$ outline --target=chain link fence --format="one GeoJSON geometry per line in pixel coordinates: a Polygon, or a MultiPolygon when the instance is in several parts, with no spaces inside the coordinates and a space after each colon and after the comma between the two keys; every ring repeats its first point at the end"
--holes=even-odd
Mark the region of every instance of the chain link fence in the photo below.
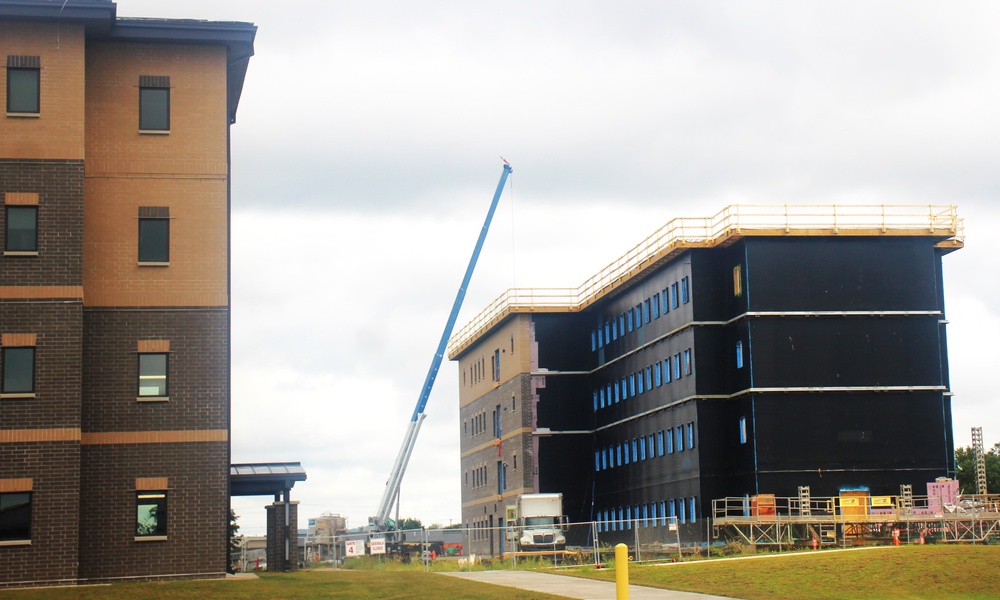
{"type": "Polygon", "coordinates": [[[428,567],[437,561],[454,560],[462,567],[472,568],[477,565],[498,568],[514,568],[542,560],[555,564],[603,564],[614,559],[614,547],[621,542],[627,545],[630,557],[634,562],[673,561],[696,552],[705,545],[709,531],[707,525],[679,524],[674,516],[669,518],[622,520],[563,524],[556,535],[540,536],[540,542],[528,548],[519,547],[518,540],[525,531],[500,527],[476,528],[420,529],[381,533],[355,532],[332,536],[305,536],[302,556],[307,564],[325,562],[340,565],[353,557],[374,556],[406,563],[421,562],[428,567]]]}

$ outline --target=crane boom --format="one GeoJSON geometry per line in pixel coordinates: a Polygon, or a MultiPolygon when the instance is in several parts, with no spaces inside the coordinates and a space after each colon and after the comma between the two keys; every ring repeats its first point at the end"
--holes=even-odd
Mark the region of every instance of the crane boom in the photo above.
{"type": "Polygon", "coordinates": [[[370,519],[370,524],[385,531],[392,506],[397,499],[402,479],[415,444],[420,427],[425,417],[424,410],[431,392],[445,352],[459,313],[496,209],[508,176],[513,170],[505,159],[502,173],[494,196],[454,302],[453,306],[425,379],[424,384],[404,436],[403,442],[387,482],[385,491],[377,509],[376,515],[370,519]]]}

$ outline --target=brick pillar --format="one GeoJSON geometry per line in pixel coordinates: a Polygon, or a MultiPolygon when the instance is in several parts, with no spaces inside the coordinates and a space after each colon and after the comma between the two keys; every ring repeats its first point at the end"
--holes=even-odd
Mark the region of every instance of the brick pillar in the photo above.
{"type": "Polygon", "coordinates": [[[285,510],[286,502],[279,501],[265,507],[267,512],[267,545],[266,549],[267,571],[274,572],[292,571],[297,570],[299,563],[299,552],[297,542],[297,512],[298,502],[292,502],[288,503],[290,511],[288,528],[285,525],[285,510]],[[286,530],[288,534],[288,561],[285,560],[286,552],[286,530]]]}

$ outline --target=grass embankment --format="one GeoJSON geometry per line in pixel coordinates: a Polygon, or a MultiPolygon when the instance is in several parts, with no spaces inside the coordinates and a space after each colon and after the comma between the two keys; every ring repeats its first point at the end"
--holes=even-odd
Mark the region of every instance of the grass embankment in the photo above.
{"type": "Polygon", "coordinates": [[[217,581],[188,581],[153,583],[126,583],[107,586],[49,589],[0,591],[0,598],[15,600],[118,600],[125,597],[131,600],[202,600],[215,598],[231,600],[396,599],[458,598],[476,600],[553,600],[559,597],[457,579],[452,577],[416,571],[354,571],[308,570],[294,573],[262,574],[259,579],[217,581]]]}
{"type": "MultiPolygon", "coordinates": [[[[927,545],[793,553],[784,555],[762,555],[730,560],[715,560],[653,566],[630,565],[630,582],[635,584],[754,600],[801,599],[859,600],[864,599],[1000,599],[1000,546],[927,545]]],[[[614,581],[615,571],[584,568],[572,573],[581,576],[614,581]]]]}

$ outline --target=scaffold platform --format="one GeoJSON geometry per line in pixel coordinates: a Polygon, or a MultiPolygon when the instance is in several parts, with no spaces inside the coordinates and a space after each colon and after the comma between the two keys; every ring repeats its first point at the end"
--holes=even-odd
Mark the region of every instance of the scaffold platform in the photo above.
{"type": "Polygon", "coordinates": [[[983,543],[1000,542],[1000,495],[976,495],[962,496],[957,503],[938,506],[930,496],[867,496],[862,500],[841,496],[818,498],[762,496],[758,497],[731,497],[713,500],[713,538],[757,546],[846,546],[870,543],[983,543]]]}

